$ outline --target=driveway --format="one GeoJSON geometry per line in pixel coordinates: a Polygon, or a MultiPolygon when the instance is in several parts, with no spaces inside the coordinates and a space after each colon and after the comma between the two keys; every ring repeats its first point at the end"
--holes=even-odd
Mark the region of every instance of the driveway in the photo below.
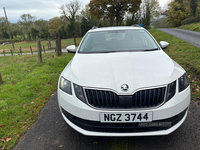
{"type": "Polygon", "coordinates": [[[41,113],[38,120],[31,126],[27,133],[22,136],[19,141],[13,150],[55,150],[59,149],[68,150],[150,150],[148,149],[157,150],[196,150],[200,149],[200,106],[193,101],[191,103],[189,113],[187,118],[183,125],[177,130],[171,134],[166,136],[137,137],[119,137],[121,138],[113,137],[93,137],[85,136],[77,132],[67,125],[67,124],[63,119],[58,109],[57,96],[56,91],[47,103],[41,113]]]}
{"type": "Polygon", "coordinates": [[[163,28],[159,28],[158,30],[160,30],[166,33],[174,36],[187,42],[199,48],[200,48],[200,32],[191,31],[187,30],[179,29],[163,28]]]}

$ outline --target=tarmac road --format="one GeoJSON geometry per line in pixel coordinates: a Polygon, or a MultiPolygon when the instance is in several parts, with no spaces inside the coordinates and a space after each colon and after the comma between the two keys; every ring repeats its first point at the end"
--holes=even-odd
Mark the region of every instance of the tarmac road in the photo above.
{"type": "Polygon", "coordinates": [[[174,132],[169,135],[165,136],[138,137],[93,137],[85,136],[77,132],[67,125],[67,124],[62,117],[58,109],[57,96],[56,91],[47,103],[41,113],[38,120],[31,126],[27,133],[22,136],[17,144],[14,149],[15,150],[62,150],[196,150],[200,149],[200,106],[193,101],[191,103],[190,109],[186,120],[181,127],[174,132]]]}
{"type": "Polygon", "coordinates": [[[187,30],[179,29],[163,28],[160,28],[158,29],[166,33],[174,36],[187,42],[199,48],[200,48],[200,32],[191,31],[187,30]]]}

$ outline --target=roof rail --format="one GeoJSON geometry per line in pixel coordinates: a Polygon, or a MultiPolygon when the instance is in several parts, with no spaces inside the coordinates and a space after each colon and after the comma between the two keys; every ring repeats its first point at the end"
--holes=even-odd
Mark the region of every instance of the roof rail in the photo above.
{"type": "Polygon", "coordinates": [[[93,26],[92,29],[93,31],[93,29],[97,29],[99,27],[93,26]]]}
{"type": "Polygon", "coordinates": [[[140,25],[136,24],[130,26],[137,27],[142,27],[140,25]]]}

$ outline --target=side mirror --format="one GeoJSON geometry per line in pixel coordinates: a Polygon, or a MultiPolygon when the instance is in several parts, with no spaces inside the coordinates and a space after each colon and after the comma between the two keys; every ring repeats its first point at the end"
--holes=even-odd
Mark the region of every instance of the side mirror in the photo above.
{"type": "Polygon", "coordinates": [[[160,41],[160,45],[162,49],[166,49],[169,45],[169,43],[165,41],[160,41]]]}
{"type": "Polygon", "coordinates": [[[67,46],[66,49],[69,53],[76,53],[77,47],[74,45],[69,45],[71,46],[67,46]]]}

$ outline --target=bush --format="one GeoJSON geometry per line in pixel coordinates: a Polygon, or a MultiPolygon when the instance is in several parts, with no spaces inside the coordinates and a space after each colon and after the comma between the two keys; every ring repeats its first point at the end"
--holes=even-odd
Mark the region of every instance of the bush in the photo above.
{"type": "Polygon", "coordinates": [[[196,15],[195,17],[191,17],[187,18],[182,21],[182,25],[191,24],[191,23],[200,22],[200,14],[196,15]]]}
{"type": "Polygon", "coordinates": [[[167,18],[159,18],[161,19],[157,19],[153,21],[154,27],[157,28],[168,28],[169,26],[169,22],[167,22],[167,18]]]}

